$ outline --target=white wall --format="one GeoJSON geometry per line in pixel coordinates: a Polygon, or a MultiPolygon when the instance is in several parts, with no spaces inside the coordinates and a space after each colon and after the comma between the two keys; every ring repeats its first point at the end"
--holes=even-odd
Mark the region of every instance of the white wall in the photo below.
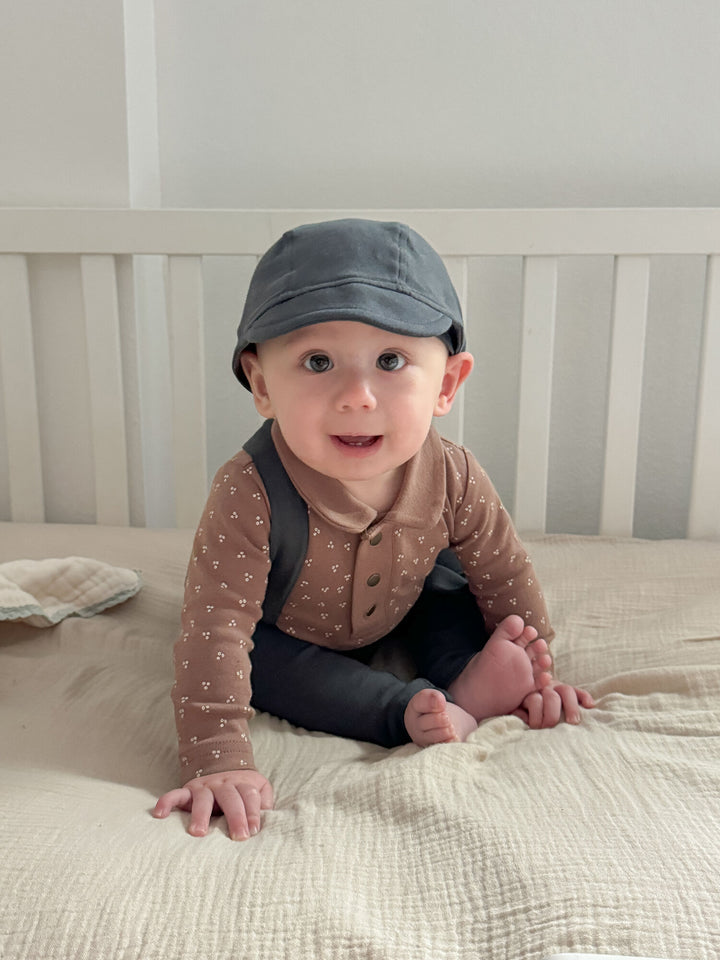
{"type": "Polygon", "coordinates": [[[128,187],[123,24],[122,0],[24,0],[20,3],[3,2],[0,25],[0,204],[8,206],[54,205],[59,206],[127,206],[128,187]]]}
{"type": "Polygon", "coordinates": [[[716,0],[430,0],[210,0],[156,0],[163,195],[168,206],[388,206],[717,205],[720,201],[720,131],[712,105],[720,90],[720,6],[716,0]]]}
{"type": "MultiPolygon", "coordinates": [[[[326,206],[717,205],[720,201],[720,130],[713,105],[720,89],[720,6],[716,0],[417,0],[208,0],[155,0],[159,122],[163,201],[166,206],[326,206]]],[[[123,9],[151,12],[152,0],[27,0],[3,6],[0,22],[0,204],[123,205],[129,202],[123,9]]],[[[130,72],[142,75],[130,49],[130,72]]]]}

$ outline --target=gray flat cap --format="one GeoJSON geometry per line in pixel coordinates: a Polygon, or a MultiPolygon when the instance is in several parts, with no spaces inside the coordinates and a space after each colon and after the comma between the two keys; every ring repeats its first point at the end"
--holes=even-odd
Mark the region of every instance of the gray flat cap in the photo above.
{"type": "Polygon", "coordinates": [[[241,353],[251,345],[280,336],[307,325],[338,320],[357,320],[401,335],[442,338],[452,355],[465,349],[463,322],[457,295],[440,256],[418,233],[402,223],[357,219],[344,219],[300,226],[285,233],[259,260],[251,281],[239,328],[232,364],[236,377],[249,389],[240,361],[241,353]]]}

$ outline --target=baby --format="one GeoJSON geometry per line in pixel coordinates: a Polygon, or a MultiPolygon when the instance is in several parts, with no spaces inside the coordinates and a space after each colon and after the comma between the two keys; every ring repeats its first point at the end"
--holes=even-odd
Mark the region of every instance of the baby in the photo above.
{"type": "Polygon", "coordinates": [[[189,833],[205,836],[212,812],[224,812],[232,839],[245,839],[261,829],[261,811],[273,805],[271,784],[255,767],[248,725],[256,707],[304,727],[391,746],[411,741],[420,746],[465,740],[484,718],[516,713],[533,729],[580,721],[580,707],[594,706],[588,692],[556,681],[548,646],[553,634],[535,571],[489,479],[468,450],[440,438],[431,421],[449,412],[458,390],[472,370],[457,296],[440,257],[416,232],[401,224],[352,219],[302,226],[285,234],[261,259],[253,276],[238,333],[232,368],[269,424],[216,475],[196,536],[187,578],[173,692],[184,786],[160,797],[153,815],[164,818],[175,808],[191,811],[189,833]],[[417,678],[407,681],[369,663],[372,654],[391,640],[404,642],[417,678]],[[301,504],[301,537],[286,511],[294,498],[301,504]],[[296,561],[290,574],[278,556],[296,561]],[[281,493],[269,494],[279,476],[281,493]]]}

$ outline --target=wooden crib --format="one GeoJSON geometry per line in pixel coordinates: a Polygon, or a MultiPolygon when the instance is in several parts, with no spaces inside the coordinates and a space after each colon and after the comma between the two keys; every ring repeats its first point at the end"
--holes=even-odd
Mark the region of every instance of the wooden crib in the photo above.
{"type": "Polygon", "coordinates": [[[0,211],[0,300],[5,451],[0,466],[0,516],[16,520],[74,520],[116,524],[193,526],[208,488],[208,474],[236,449],[255,419],[247,398],[230,383],[227,359],[252,263],[281,232],[299,223],[348,215],[404,220],[428,238],[445,258],[464,307],[470,347],[478,357],[479,380],[441,428],[452,438],[466,442],[487,465],[521,530],[629,535],[638,531],[636,504],[671,518],[667,525],[640,522],[640,535],[720,537],[720,297],[719,290],[720,211],[713,209],[262,211],[7,209],[0,211]],[[649,430],[647,445],[662,453],[666,492],[658,482],[659,463],[648,455],[642,462],[643,426],[649,430]],[[578,476],[571,464],[592,461],[595,476],[578,476]],[[590,340],[582,333],[589,314],[599,334],[590,340]],[[652,437],[652,423],[659,432],[667,423],[677,436],[652,437]],[[497,398],[497,378],[506,354],[510,359],[497,398]],[[589,416],[569,429],[573,409],[579,417],[585,408],[589,416]],[[562,503],[576,497],[574,513],[563,512],[562,503]],[[588,500],[578,500],[577,490],[584,482],[588,500]],[[672,371],[680,369],[681,383],[672,383],[672,371]],[[673,423],[667,403],[680,419],[673,423]]]}
{"type": "MultiPolygon", "coordinates": [[[[5,209],[0,211],[0,878],[0,955],[8,960],[115,958],[129,960],[534,960],[577,954],[717,960],[720,932],[720,209],[269,211],[5,209]],[[461,298],[476,368],[441,431],[469,446],[487,468],[531,550],[555,626],[554,657],[560,678],[590,690],[598,703],[579,726],[530,731],[516,716],[488,719],[463,744],[390,749],[303,730],[263,713],[250,722],[256,759],[276,793],[260,834],[245,844],[231,843],[221,817],[202,841],[188,836],[186,813],[158,822],[149,815],[157,796],[179,783],[170,691],[186,563],[211,474],[240,447],[258,421],[250,398],[230,373],[230,357],[245,290],[256,259],[287,227],[352,214],[408,221],[443,254],[461,298]],[[108,604],[130,595],[119,587],[141,572],[143,589],[118,605],[70,606],[44,627],[10,600],[17,560],[36,574],[49,560],[58,571],[73,556],[103,566],[108,604]]],[[[59,574],[50,586],[61,595],[67,583],[59,574]]]]}

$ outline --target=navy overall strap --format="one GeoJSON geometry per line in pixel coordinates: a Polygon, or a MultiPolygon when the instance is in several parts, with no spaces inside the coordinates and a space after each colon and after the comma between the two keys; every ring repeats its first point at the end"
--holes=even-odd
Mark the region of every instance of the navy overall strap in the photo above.
{"type": "Polygon", "coordinates": [[[269,543],[271,565],[263,608],[263,622],[275,624],[299,575],[306,557],[308,542],[308,507],[292,483],[280,459],[271,436],[272,420],[266,420],[260,429],[243,445],[243,449],[250,455],[264,485],[270,504],[271,521],[269,543]]]}

